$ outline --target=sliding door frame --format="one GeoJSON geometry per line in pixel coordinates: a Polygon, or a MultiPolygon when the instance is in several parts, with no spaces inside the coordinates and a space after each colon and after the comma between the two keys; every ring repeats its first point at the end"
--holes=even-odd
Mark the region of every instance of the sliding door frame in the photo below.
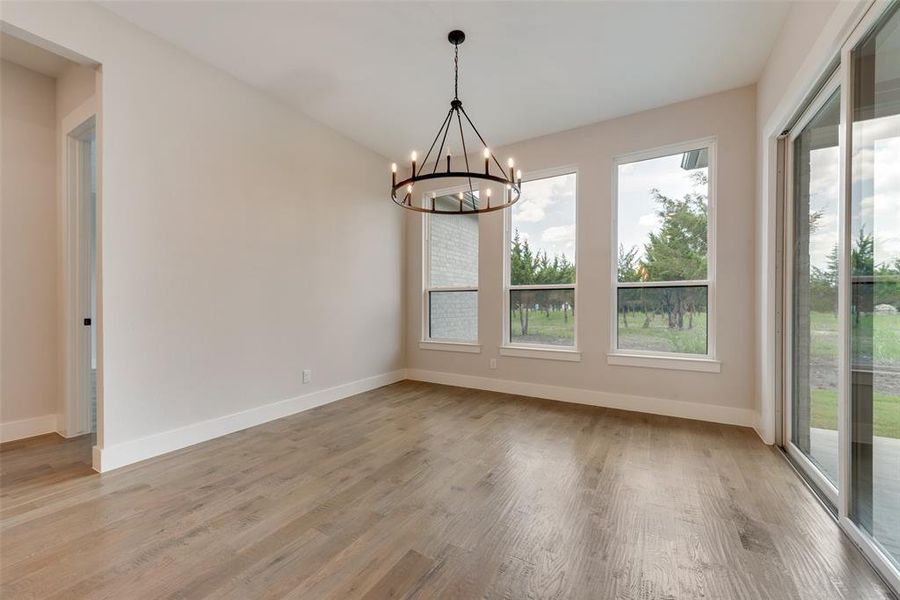
{"type": "Polygon", "coordinates": [[[900,569],[871,536],[851,519],[852,488],[851,439],[852,414],[851,397],[851,258],[851,216],[853,97],[853,50],[893,6],[892,2],[872,2],[868,6],[840,47],[837,65],[825,84],[813,89],[814,99],[802,109],[784,136],[783,158],[778,167],[783,169],[780,242],[784,245],[779,261],[782,271],[778,280],[781,286],[779,297],[782,313],[780,351],[781,431],[780,442],[790,459],[795,461],[826,498],[832,501],[838,524],[895,592],[900,593],[900,569]],[[792,423],[793,233],[794,205],[793,140],[837,88],[841,90],[840,99],[839,154],[840,158],[838,210],[839,218],[838,247],[838,351],[839,359],[837,392],[838,442],[838,481],[835,487],[792,442],[792,423]]]}
{"type": "MultiPolygon", "coordinates": [[[[839,487],[834,484],[821,472],[820,468],[793,443],[793,360],[794,356],[793,339],[794,325],[793,287],[794,267],[794,207],[795,203],[794,174],[795,159],[794,154],[794,143],[806,126],[826,104],[836,90],[841,90],[841,109],[846,89],[843,85],[839,67],[818,91],[794,124],[785,139],[783,171],[784,175],[783,240],[783,279],[782,284],[783,306],[782,349],[783,370],[782,445],[788,455],[799,467],[837,512],[839,505],[839,487]]],[[[840,442],[839,438],[838,483],[845,478],[840,455],[840,442]]],[[[839,257],[839,295],[844,281],[842,271],[843,259],[839,257]]],[[[840,405],[843,371],[840,367],[838,375],[838,401],[840,405]]],[[[841,336],[841,317],[843,313],[839,297],[838,310],[838,335],[841,336]]],[[[838,215],[844,215],[844,199],[841,191],[838,206],[838,215]]],[[[841,223],[838,244],[843,249],[843,218],[839,217],[841,223]]],[[[840,155],[843,162],[843,137],[839,136],[840,155]]],[[[839,416],[838,428],[840,437],[841,425],[839,416]]],[[[839,361],[843,360],[839,350],[839,361]]]]}
{"type": "MultiPolygon", "coordinates": [[[[839,287],[839,327],[841,362],[838,405],[840,469],[843,474],[839,482],[839,524],[896,592],[900,593],[900,569],[871,536],[851,519],[852,488],[851,439],[852,416],[851,393],[851,325],[850,312],[851,300],[850,269],[851,251],[850,247],[851,225],[852,147],[853,115],[854,107],[852,93],[842,94],[841,111],[841,236],[840,245],[841,259],[840,279],[844,284],[839,287]]],[[[853,90],[853,74],[852,51],[859,43],[893,7],[893,2],[875,2],[867,11],[841,48],[840,60],[843,90],[853,90]]]]}

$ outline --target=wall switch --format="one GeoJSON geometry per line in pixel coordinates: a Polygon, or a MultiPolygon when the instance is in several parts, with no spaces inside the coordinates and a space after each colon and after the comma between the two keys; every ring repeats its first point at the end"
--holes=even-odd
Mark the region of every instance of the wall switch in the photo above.
{"type": "Polygon", "coordinates": [[[496,369],[497,367],[497,359],[495,358],[491,358],[490,361],[490,368],[492,369],[496,369]]]}
{"type": "Polygon", "coordinates": [[[311,382],[311,370],[309,369],[304,369],[302,373],[302,383],[306,384],[311,382]]]}

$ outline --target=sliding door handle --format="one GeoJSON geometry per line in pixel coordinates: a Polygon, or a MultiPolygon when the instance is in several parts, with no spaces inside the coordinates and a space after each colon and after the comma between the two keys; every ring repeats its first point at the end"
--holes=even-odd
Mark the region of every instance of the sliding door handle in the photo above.
{"type": "Polygon", "coordinates": [[[91,326],[92,324],[92,319],[90,318],[84,318],[83,321],[83,325],[87,327],[91,326]]]}

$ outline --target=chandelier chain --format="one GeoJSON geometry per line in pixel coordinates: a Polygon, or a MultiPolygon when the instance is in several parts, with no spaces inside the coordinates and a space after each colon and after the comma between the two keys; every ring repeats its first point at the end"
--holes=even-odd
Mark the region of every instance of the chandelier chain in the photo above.
{"type": "Polygon", "coordinates": [[[454,51],[455,49],[454,58],[454,99],[458,101],[458,53],[459,45],[454,43],[454,51]]]}

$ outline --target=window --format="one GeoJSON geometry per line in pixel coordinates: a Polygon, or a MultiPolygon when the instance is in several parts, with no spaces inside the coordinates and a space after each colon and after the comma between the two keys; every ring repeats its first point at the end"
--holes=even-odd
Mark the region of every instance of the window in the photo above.
{"type": "Polygon", "coordinates": [[[509,211],[507,233],[507,265],[505,303],[505,343],[512,346],[546,347],[575,350],[576,232],[576,173],[569,173],[530,180],[523,183],[522,197],[509,211]]]}
{"type": "Polygon", "coordinates": [[[613,312],[613,353],[642,354],[693,357],[710,357],[714,355],[713,330],[710,323],[713,312],[713,286],[711,216],[713,207],[715,146],[711,140],[633,155],[617,160],[615,165],[616,201],[614,285],[613,312]]]}
{"type": "MultiPolygon", "coordinates": [[[[424,295],[424,324],[423,339],[427,341],[476,343],[478,339],[478,268],[479,224],[477,215],[444,215],[428,214],[424,219],[425,250],[424,295]]],[[[434,201],[438,207],[455,208],[460,203],[454,191],[436,195],[434,201]]]]}

